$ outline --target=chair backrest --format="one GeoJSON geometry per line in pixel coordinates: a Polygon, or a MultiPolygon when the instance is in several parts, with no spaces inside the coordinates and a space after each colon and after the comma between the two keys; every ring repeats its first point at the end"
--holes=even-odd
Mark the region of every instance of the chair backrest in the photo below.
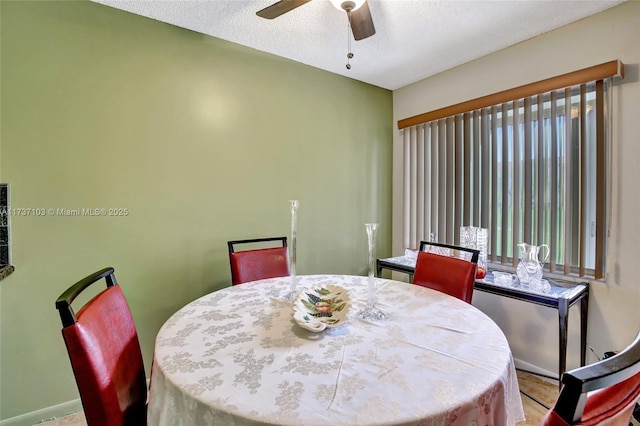
{"type": "Polygon", "coordinates": [[[84,278],[69,288],[57,299],[56,304],[63,324],[62,333],[67,349],[79,391],[88,426],[103,425],[107,426],[132,425],[144,425],[146,421],[146,409],[147,387],[143,361],[136,329],[130,310],[123,293],[116,280],[113,268],[106,268],[84,278]],[[107,287],[83,306],[76,314],[70,303],[88,286],[104,278],[107,287]]]}
{"type": "Polygon", "coordinates": [[[419,251],[418,255],[413,279],[413,283],[419,285],[437,290],[458,298],[471,304],[476,273],[476,263],[454,257],[446,256],[429,252],[419,251]]]}
{"type": "Polygon", "coordinates": [[[553,408],[547,412],[540,426],[592,425],[621,426],[629,426],[636,402],[640,396],[640,332],[632,344],[616,355],[593,364],[575,369],[564,373],[561,378],[562,386],[559,396],[553,408]]]}
{"type": "Polygon", "coordinates": [[[228,246],[232,280],[232,285],[235,285],[251,281],[269,278],[281,277],[290,275],[287,242],[287,237],[272,237],[270,238],[248,239],[242,240],[228,241],[228,246]],[[235,246],[243,244],[257,244],[274,243],[276,242],[280,243],[277,247],[257,248],[241,251],[237,251],[235,246]]]}
{"type": "Polygon", "coordinates": [[[425,251],[453,257],[459,257],[477,264],[479,258],[480,250],[465,247],[433,242],[420,241],[419,251],[425,251]]]}

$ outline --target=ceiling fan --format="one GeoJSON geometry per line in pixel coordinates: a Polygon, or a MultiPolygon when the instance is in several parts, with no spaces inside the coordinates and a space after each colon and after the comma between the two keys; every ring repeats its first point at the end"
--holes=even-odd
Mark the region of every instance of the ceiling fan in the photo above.
{"type": "MultiPolygon", "coordinates": [[[[375,29],[368,4],[366,0],[330,0],[333,5],[340,10],[344,10],[348,16],[350,26],[355,40],[362,40],[375,34],[375,29]]],[[[260,17],[268,19],[273,19],[309,2],[310,0],[281,0],[255,13],[260,17]]]]}

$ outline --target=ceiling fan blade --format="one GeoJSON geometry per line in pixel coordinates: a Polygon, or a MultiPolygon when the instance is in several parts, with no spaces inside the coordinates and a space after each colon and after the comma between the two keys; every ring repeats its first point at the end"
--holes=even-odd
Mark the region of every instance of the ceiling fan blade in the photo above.
{"type": "Polygon", "coordinates": [[[361,40],[375,34],[375,29],[367,0],[363,5],[355,11],[350,13],[351,26],[353,34],[355,40],[361,40]]]}
{"type": "Polygon", "coordinates": [[[294,9],[312,0],[281,0],[257,12],[256,15],[268,19],[273,19],[294,9]]]}

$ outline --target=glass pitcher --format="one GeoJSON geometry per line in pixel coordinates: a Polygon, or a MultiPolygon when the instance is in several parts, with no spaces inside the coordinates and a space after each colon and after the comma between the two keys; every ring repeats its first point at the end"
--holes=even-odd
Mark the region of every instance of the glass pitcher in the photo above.
{"type": "Polygon", "coordinates": [[[531,245],[526,243],[520,243],[518,246],[520,250],[520,260],[516,272],[521,285],[535,289],[542,283],[542,272],[543,266],[549,256],[550,252],[549,247],[545,244],[538,246],[531,245]],[[542,248],[546,249],[546,253],[540,261],[539,257],[542,248]]]}

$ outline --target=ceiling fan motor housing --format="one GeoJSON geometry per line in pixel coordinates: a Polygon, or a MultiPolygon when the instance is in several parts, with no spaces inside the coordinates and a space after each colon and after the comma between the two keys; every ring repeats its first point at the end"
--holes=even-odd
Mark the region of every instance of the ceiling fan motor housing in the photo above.
{"type": "Polygon", "coordinates": [[[341,8],[348,12],[354,10],[355,6],[355,2],[350,0],[346,0],[341,3],[341,8]]]}
{"type": "MultiPolygon", "coordinates": [[[[362,40],[375,34],[375,29],[369,8],[366,0],[330,0],[331,4],[335,6],[338,10],[342,10],[346,11],[349,19],[349,25],[356,41],[362,40]]],[[[267,19],[274,19],[290,11],[311,1],[312,0],[279,0],[279,1],[256,12],[257,16],[267,19]]]]}
{"type": "Polygon", "coordinates": [[[348,12],[352,12],[356,10],[362,6],[365,2],[365,0],[331,0],[331,2],[336,8],[341,9],[348,12]]]}

